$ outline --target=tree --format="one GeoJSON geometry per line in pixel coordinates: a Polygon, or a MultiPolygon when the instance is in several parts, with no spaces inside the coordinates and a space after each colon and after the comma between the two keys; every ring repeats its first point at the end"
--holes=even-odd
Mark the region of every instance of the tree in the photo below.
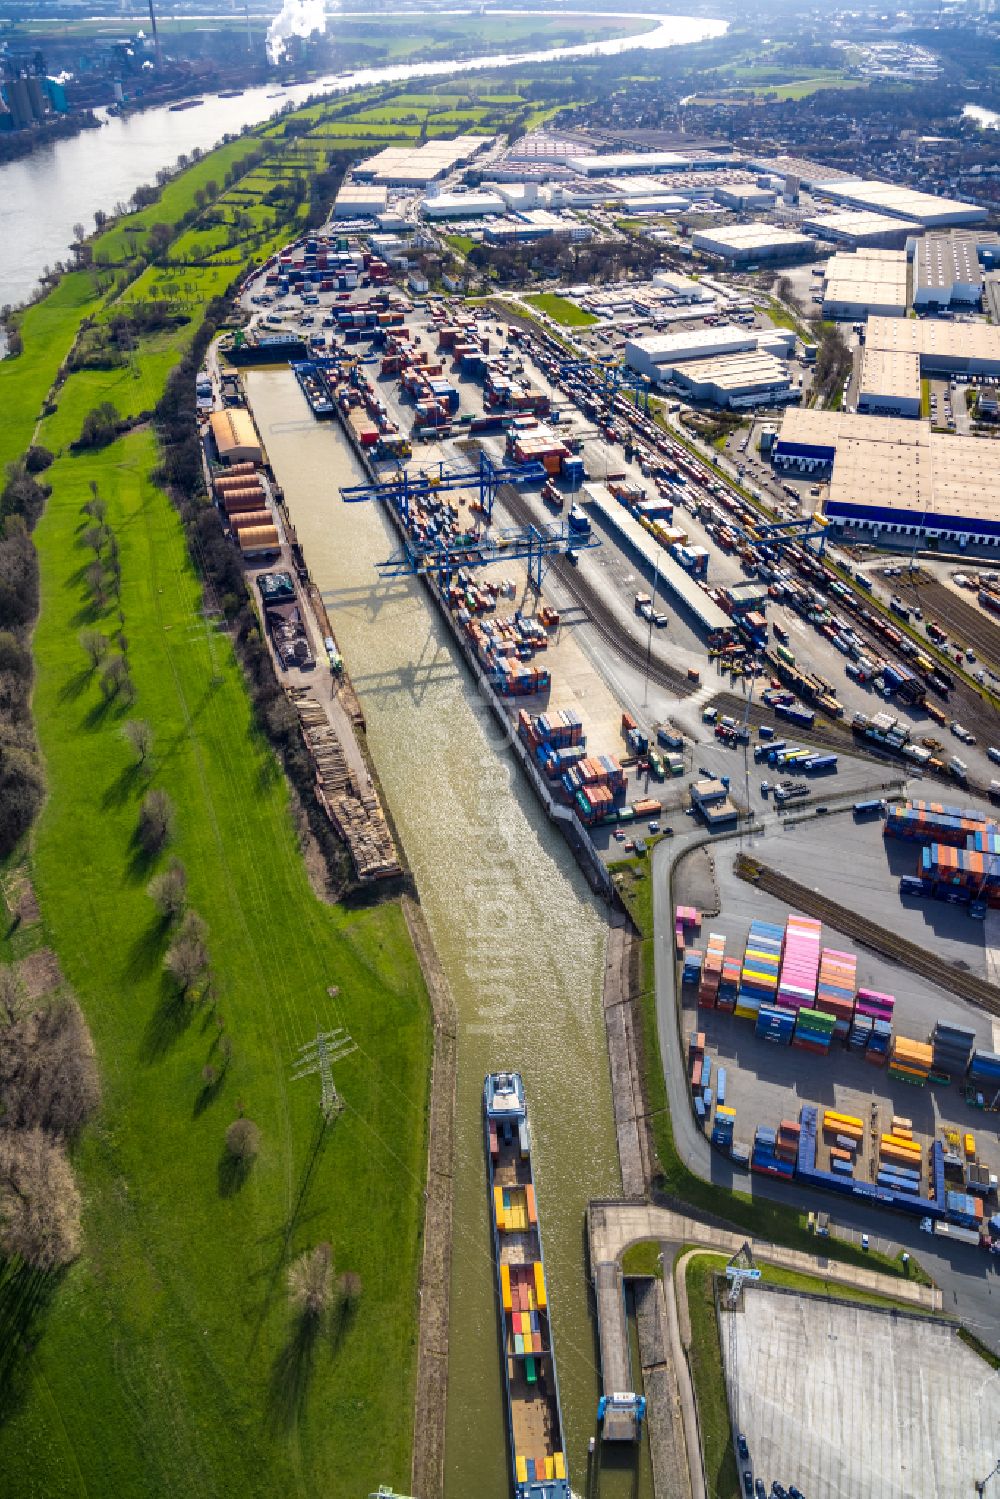
{"type": "Polygon", "coordinates": [[[48,1271],[67,1265],[78,1256],[80,1245],[80,1197],[63,1147],[39,1129],[0,1131],[0,1252],[10,1258],[18,1257],[34,1269],[48,1271]]]}
{"type": "Polygon", "coordinates": [[[330,1243],[321,1243],[311,1250],[305,1251],[288,1268],[288,1289],[291,1302],[305,1318],[316,1321],[330,1309],[334,1298],[333,1252],[330,1243]]]}
{"type": "Polygon", "coordinates": [[[97,449],[107,446],[117,438],[122,428],[122,420],[119,412],[112,402],[104,401],[87,413],[84,419],[80,435],[73,447],[77,449],[97,449]]]}
{"type": "Polygon", "coordinates": [[[107,653],[109,643],[107,637],[100,631],[93,629],[88,629],[81,632],[79,638],[79,643],[90,661],[92,670],[96,670],[107,653]]]}
{"type": "Polygon", "coordinates": [[[151,751],[153,742],[153,731],[148,721],[139,719],[129,719],[123,726],[123,736],[133,750],[140,765],[144,764],[151,751]]]}
{"type": "Polygon", "coordinates": [[[139,842],[148,855],[154,855],[160,852],[172,836],[174,820],[173,803],[167,792],[161,789],[153,789],[146,794],[141,805],[137,834],[139,842]]]}
{"type": "Polygon", "coordinates": [[[107,577],[103,566],[100,561],[96,560],[85,571],[84,580],[95,606],[99,609],[103,609],[107,602],[107,577]]]}
{"type": "Polygon", "coordinates": [[[111,701],[120,695],[130,701],[132,700],[132,685],[127,663],[122,655],[115,655],[110,659],[101,675],[100,682],[101,690],[106,700],[111,701]]]}
{"type": "Polygon", "coordinates": [[[78,220],[73,227],[74,240],[78,242],[83,241],[86,233],[84,224],[78,220]]]}
{"type": "Polygon", "coordinates": [[[164,964],[167,971],[173,978],[184,997],[190,996],[208,971],[209,957],[206,941],[207,929],[203,920],[196,912],[189,910],[185,914],[165,956],[164,964]]]}
{"type": "Polygon", "coordinates": [[[99,523],[88,527],[84,532],[82,538],[83,543],[99,557],[103,552],[111,533],[105,523],[99,523]]]}
{"type": "Polygon", "coordinates": [[[5,1028],[0,1053],[0,1107],[5,1127],[13,1129],[42,1128],[52,1135],[75,1137],[87,1120],[93,1116],[100,1102],[100,1083],[93,1043],[76,999],[67,998],[19,1017],[5,1028]]]}
{"type": "Polygon", "coordinates": [[[54,460],[54,455],[45,447],[41,445],[32,445],[27,449],[24,459],[24,466],[29,475],[41,472],[48,468],[54,460]]]}
{"type": "Polygon", "coordinates": [[[91,497],[82,507],[83,513],[89,516],[99,523],[104,523],[107,511],[106,502],[99,494],[95,480],[91,482],[91,497]]]}
{"type": "Polygon", "coordinates": [[[155,876],[147,888],[147,892],[166,921],[175,921],[183,912],[186,904],[187,888],[186,870],[182,862],[174,858],[166,870],[155,876]]]}
{"type": "Polygon", "coordinates": [[[361,1297],[362,1289],[362,1280],[358,1273],[349,1271],[340,1275],[337,1282],[338,1293],[342,1303],[346,1310],[353,1311],[361,1297]]]}
{"type": "Polygon", "coordinates": [[[227,1129],[225,1137],[226,1150],[233,1160],[246,1164],[255,1159],[259,1151],[260,1141],[260,1130],[252,1120],[245,1118],[238,1118],[227,1129]]]}
{"type": "MultiPolygon", "coordinates": [[[[17,1019],[23,1003],[23,991],[15,967],[11,964],[1,964],[0,969],[0,1024],[9,1025],[17,1019]]],[[[0,1058],[4,1055],[0,1048],[0,1058]]]]}
{"type": "Polygon", "coordinates": [[[41,804],[44,789],[40,768],[31,754],[24,750],[10,746],[0,745],[0,857],[9,854],[30,827],[41,804]]]}
{"type": "Polygon", "coordinates": [[[164,222],[156,222],[149,228],[148,239],[150,251],[154,259],[159,259],[164,255],[170,244],[173,232],[170,225],[164,222]]]}

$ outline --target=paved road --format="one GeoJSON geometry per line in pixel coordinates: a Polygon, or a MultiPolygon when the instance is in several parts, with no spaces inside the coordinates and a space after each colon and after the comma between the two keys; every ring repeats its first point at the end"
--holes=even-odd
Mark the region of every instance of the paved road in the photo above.
{"type": "MultiPolygon", "coordinates": [[[[675,968],[673,946],[673,915],[670,884],[673,866],[685,851],[704,839],[704,833],[693,828],[688,834],[655,844],[652,859],[657,1027],[676,1148],[687,1169],[727,1190],[737,1190],[779,1201],[803,1211],[826,1211],[837,1219],[839,1236],[859,1238],[862,1232],[874,1238],[892,1236],[893,1245],[911,1251],[943,1290],[943,1311],[958,1317],[989,1346],[1000,1354],[1000,1275],[995,1261],[980,1250],[960,1244],[949,1244],[920,1232],[916,1221],[797,1184],[791,1189],[741,1169],[712,1149],[705,1135],[697,1128],[689,1102],[686,1070],[676,1018],[675,968]]],[[[726,1213],[724,1200],[719,1213],[726,1213]]]]}

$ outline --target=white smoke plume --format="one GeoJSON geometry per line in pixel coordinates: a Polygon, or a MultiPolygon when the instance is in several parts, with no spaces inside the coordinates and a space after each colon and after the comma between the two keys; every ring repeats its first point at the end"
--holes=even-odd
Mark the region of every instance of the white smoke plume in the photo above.
{"type": "Polygon", "coordinates": [[[306,38],[315,32],[324,33],[326,28],[326,20],[324,0],[284,0],[281,11],[270,24],[266,40],[267,55],[271,64],[277,64],[284,54],[286,39],[295,36],[306,38]]]}

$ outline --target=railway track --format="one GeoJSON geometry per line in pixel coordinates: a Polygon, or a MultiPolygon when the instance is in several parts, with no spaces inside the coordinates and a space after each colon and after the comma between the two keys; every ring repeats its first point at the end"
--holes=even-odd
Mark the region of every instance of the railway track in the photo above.
{"type": "MultiPolygon", "coordinates": [[[[583,584],[572,566],[563,557],[556,557],[550,565],[561,585],[586,615],[589,624],[626,662],[644,672],[647,668],[647,651],[624,630],[612,611],[604,602],[597,591],[583,584]]],[[[649,679],[679,697],[688,697],[696,688],[685,674],[662,663],[654,655],[649,659],[649,679]]],[[[521,527],[537,522],[532,512],[513,486],[501,487],[499,498],[513,521],[521,527]]]]}
{"type": "Polygon", "coordinates": [[[901,595],[906,603],[911,602],[921,609],[925,617],[937,620],[945,629],[955,644],[972,647],[980,660],[1000,670],[1000,626],[985,615],[974,605],[967,602],[946,585],[935,579],[927,582],[917,581],[907,584],[901,595]]]}
{"type": "Polygon", "coordinates": [[[741,854],[736,859],[736,872],[739,877],[780,900],[821,921],[870,950],[890,959],[995,1016],[1000,1016],[1000,989],[973,974],[943,962],[918,945],[891,932],[846,907],[751,857],[741,854]]]}

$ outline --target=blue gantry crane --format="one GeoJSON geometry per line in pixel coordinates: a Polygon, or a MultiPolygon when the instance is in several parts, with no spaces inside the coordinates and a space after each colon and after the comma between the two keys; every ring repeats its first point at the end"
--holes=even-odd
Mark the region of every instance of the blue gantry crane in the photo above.
{"type": "Polygon", "coordinates": [[[592,535],[586,515],[572,511],[569,521],[540,522],[521,527],[490,529],[495,497],[501,484],[540,483],[547,477],[542,464],[498,466],[482,451],[477,469],[451,471],[440,463],[435,471],[401,469],[390,479],[368,484],[341,487],[341,497],[346,503],[379,502],[390,504],[402,521],[403,539],[397,553],[376,566],[381,578],[431,574],[446,582],[458,569],[477,568],[518,559],[527,560],[529,580],[538,592],[552,557],[598,547],[600,540],[592,535]],[[483,525],[458,534],[436,523],[432,512],[430,524],[417,536],[411,524],[411,506],[417,501],[433,512],[434,501],[444,493],[463,489],[477,489],[483,525]]]}
{"type": "Polygon", "coordinates": [[[560,376],[585,374],[589,377],[596,374],[602,388],[602,394],[612,401],[622,388],[631,389],[635,394],[637,403],[648,413],[649,407],[649,382],[647,378],[623,364],[608,363],[598,360],[576,359],[561,361],[558,366],[560,376]]]}
{"type": "Polygon", "coordinates": [[[392,504],[406,525],[409,521],[410,509],[412,501],[426,501],[434,494],[463,489],[479,489],[479,508],[488,523],[491,519],[496,495],[501,485],[507,483],[520,485],[545,482],[546,472],[540,463],[511,466],[497,466],[485,451],[480,450],[478,468],[467,470],[449,470],[440,462],[435,470],[420,469],[415,472],[400,468],[392,478],[377,483],[341,487],[341,498],[347,503],[382,501],[392,504]]]}
{"type": "Polygon", "coordinates": [[[756,537],[744,532],[749,545],[755,550],[771,554],[795,543],[805,543],[819,539],[818,556],[824,556],[828,522],[825,518],[814,515],[787,521],[756,525],[756,537]]]}

